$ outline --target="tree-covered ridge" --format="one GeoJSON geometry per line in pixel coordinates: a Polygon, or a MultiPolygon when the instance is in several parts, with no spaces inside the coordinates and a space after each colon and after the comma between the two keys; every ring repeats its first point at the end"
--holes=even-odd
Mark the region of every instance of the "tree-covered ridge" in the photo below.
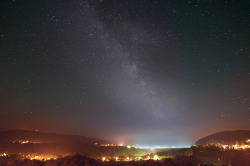
{"type": "Polygon", "coordinates": [[[89,144],[93,144],[97,142],[100,143],[103,142],[100,140],[88,137],[76,135],[68,135],[62,134],[48,133],[35,131],[25,130],[7,130],[5,131],[0,131],[0,142],[5,143],[17,141],[28,141],[32,142],[49,143],[70,143],[75,142],[73,143],[89,144]]]}
{"type": "Polygon", "coordinates": [[[237,143],[242,144],[246,144],[246,140],[250,139],[250,131],[248,130],[238,130],[234,131],[225,131],[216,133],[205,137],[200,139],[194,143],[197,145],[210,144],[216,144],[229,145],[233,145],[237,143]]]}

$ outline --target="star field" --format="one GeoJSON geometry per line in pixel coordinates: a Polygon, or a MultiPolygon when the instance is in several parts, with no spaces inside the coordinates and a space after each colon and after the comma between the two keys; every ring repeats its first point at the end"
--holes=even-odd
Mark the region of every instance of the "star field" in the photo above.
{"type": "Polygon", "coordinates": [[[249,55],[250,3],[246,1],[199,1],[158,1],[142,0],[138,1],[120,0],[80,0],[66,1],[62,0],[50,1],[37,0],[33,1],[15,0],[16,1],[5,0],[0,5],[0,72],[1,76],[0,83],[0,130],[15,128],[84,135],[100,138],[111,139],[117,142],[172,144],[191,144],[199,137],[222,130],[250,129],[250,63],[249,55]]]}

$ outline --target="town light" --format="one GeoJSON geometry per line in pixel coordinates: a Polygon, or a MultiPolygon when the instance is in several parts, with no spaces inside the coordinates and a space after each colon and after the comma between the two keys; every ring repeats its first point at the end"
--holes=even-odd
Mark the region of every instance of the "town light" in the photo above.
{"type": "Polygon", "coordinates": [[[156,155],[155,154],[153,159],[155,160],[159,160],[159,157],[156,155]]]}

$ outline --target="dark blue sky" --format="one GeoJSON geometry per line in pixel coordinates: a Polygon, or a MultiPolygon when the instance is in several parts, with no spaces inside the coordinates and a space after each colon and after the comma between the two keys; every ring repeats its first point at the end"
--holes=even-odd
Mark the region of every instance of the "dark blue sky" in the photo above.
{"type": "Polygon", "coordinates": [[[250,56],[249,52],[250,26],[250,3],[246,1],[191,1],[167,1],[147,0],[141,1],[119,0],[88,1],[82,0],[62,1],[26,0],[6,0],[0,3],[0,75],[0,130],[17,128],[83,135],[114,140],[119,143],[180,144],[190,144],[200,137],[222,130],[250,129],[250,56]]]}

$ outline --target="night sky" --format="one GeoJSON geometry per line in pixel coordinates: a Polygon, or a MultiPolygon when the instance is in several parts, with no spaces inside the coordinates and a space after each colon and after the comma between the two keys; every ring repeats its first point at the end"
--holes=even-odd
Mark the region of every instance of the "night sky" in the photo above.
{"type": "Polygon", "coordinates": [[[24,129],[69,134],[76,134],[105,139],[110,139],[118,143],[128,143],[177,145],[192,144],[197,139],[212,133],[225,130],[250,129],[250,1],[230,0],[225,1],[209,0],[182,1],[178,0],[169,1],[165,0],[92,0],[88,1],[82,0],[2,0],[0,6],[0,130],[13,129],[24,129]]]}

